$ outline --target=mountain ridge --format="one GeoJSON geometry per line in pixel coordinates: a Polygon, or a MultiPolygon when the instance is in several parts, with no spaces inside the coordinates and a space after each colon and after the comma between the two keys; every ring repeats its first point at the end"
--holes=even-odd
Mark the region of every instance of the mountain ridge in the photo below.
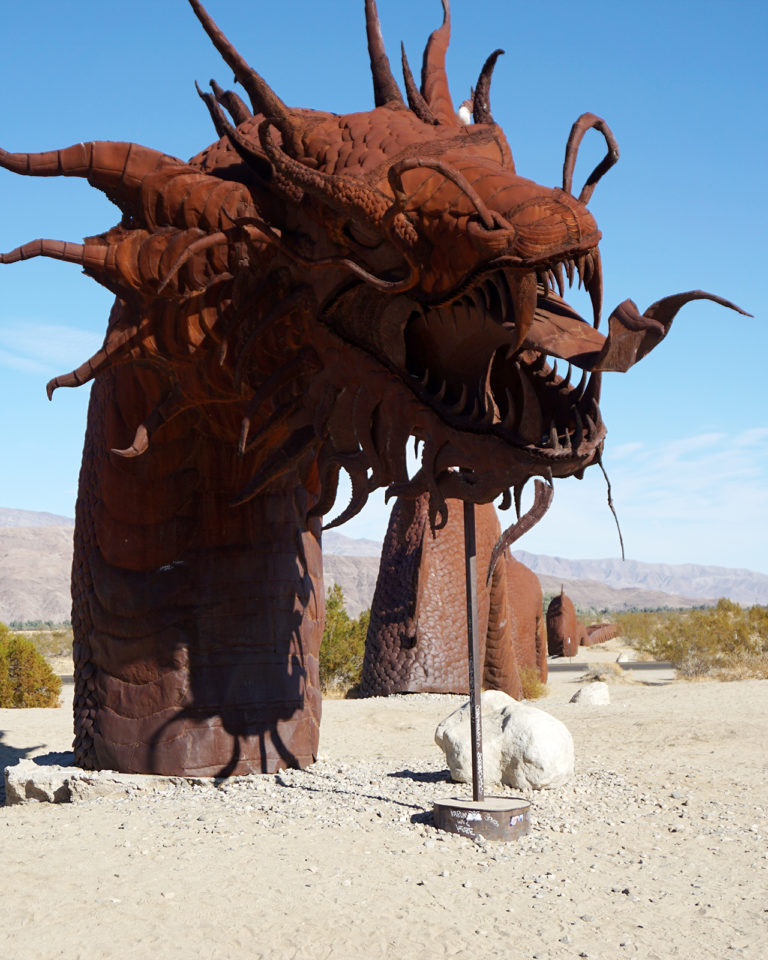
{"type": "MultiPolygon", "coordinates": [[[[768,603],[768,576],[748,570],[690,564],[651,564],[638,561],[602,560],[572,560],[517,551],[513,555],[536,572],[545,594],[559,593],[561,584],[576,605],[608,612],[641,608],[687,608],[714,603],[721,595],[744,604],[768,603]]],[[[72,557],[73,520],[46,513],[0,508],[0,621],[65,620],[70,616],[69,581],[72,557]]],[[[334,530],[324,535],[324,568],[326,589],[336,582],[342,586],[349,615],[356,616],[371,605],[377,577],[381,545],[377,540],[347,537],[334,530]]]]}
{"type": "Polygon", "coordinates": [[[768,603],[768,575],[742,568],[730,568],[711,565],[652,563],[642,561],[613,559],[577,560],[534,554],[519,549],[513,555],[540,576],[597,581],[615,589],[638,588],[672,594],[679,594],[710,601],[724,596],[736,602],[747,605],[768,603]]]}

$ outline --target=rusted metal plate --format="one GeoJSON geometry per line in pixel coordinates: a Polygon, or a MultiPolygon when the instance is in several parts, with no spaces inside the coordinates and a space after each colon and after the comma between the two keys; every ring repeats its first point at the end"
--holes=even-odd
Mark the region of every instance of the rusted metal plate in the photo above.
{"type": "Polygon", "coordinates": [[[530,832],[530,802],[522,798],[510,797],[487,797],[481,801],[457,798],[452,798],[436,801],[434,805],[435,827],[471,838],[480,837],[490,840],[507,841],[516,840],[530,832]]]}

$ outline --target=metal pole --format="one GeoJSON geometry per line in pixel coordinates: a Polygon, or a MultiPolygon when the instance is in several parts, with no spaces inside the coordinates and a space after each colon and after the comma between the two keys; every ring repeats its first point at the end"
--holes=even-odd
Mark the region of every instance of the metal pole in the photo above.
{"type": "Polygon", "coordinates": [[[465,563],[469,676],[470,710],[473,786],[473,801],[484,801],[481,713],[481,678],[477,669],[479,658],[478,629],[478,610],[476,558],[475,512],[473,503],[465,501],[463,505],[464,513],[465,563]]]}

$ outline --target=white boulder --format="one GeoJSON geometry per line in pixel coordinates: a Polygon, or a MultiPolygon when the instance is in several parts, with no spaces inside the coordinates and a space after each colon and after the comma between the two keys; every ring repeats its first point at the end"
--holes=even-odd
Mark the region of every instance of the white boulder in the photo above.
{"type": "Polygon", "coordinates": [[[610,697],[609,686],[606,682],[598,681],[582,687],[571,697],[570,702],[588,705],[606,705],[610,703],[610,697]]]}
{"type": "Polygon", "coordinates": [[[70,801],[71,797],[69,786],[65,772],[67,768],[56,765],[37,765],[32,758],[18,761],[14,766],[7,767],[4,772],[5,784],[5,804],[9,806],[22,803],[39,802],[61,803],[70,801]]]}
{"type": "MultiPolygon", "coordinates": [[[[470,703],[466,702],[437,725],[435,732],[435,742],[443,751],[453,780],[459,782],[472,782],[472,760],[470,718],[470,703]]],[[[490,783],[501,783],[501,770],[500,765],[502,712],[512,698],[500,691],[484,691],[481,696],[482,722],[483,771],[485,780],[490,783]]]]}
{"type": "MultiPolygon", "coordinates": [[[[563,723],[544,711],[518,701],[499,691],[485,691],[482,695],[482,722],[484,778],[489,783],[503,783],[519,789],[544,789],[558,786],[572,777],[574,769],[574,749],[571,734],[563,723]]],[[[461,782],[472,782],[472,764],[469,702],[438,724],[434,739],[443,751],[453,780],[461,782]]]]}

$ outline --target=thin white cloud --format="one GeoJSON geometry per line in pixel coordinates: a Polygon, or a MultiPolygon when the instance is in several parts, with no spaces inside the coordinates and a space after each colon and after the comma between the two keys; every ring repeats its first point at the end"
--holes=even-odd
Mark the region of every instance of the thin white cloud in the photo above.
{"type": "MultiPolygon", "coordinates": [[[[768,565],[768,550],[765,545],[765,519],[768,515],[768,429],[753,428],[737,434],[707,433],[660,443],[652,449],[640,448],[617,458],[611,453],[610,473],[615,504],[621,522],[628,554],[639,559],[672,562],[702,562],[764,570],[768,565]]],[[[547,543],[524,547],[539,552],[552,552],[551,546],[558,544],[557,555],[574,556],[601,556],[603,545],[610,545],[612,521],[605,508],[605,498],[592,478],[578,488],[566,481],[558,485],[555,498],[560,500],[557,522],[541,532],[547,534],[547,543]]]]}
{"type": "Polygon", "coordinates": [[[611,460],[614,461],[620,460],[638,453],[643,450],[643,443],[636,441],[616,445],[611,448],[611,460]]]}
{"type": "Polygon", "coordinates": [[[0,366],[30,374],[47,374],[50,368],[45,364],[33,359],[0,348],[0,366]]]}
{"type": "Polygon", "coordinates": [[[99,348],[103,335],[75,326],[24,321],[4,321],[0,331],[0,365],[30,373],[61,373],[78,366],[99,348]]]}

